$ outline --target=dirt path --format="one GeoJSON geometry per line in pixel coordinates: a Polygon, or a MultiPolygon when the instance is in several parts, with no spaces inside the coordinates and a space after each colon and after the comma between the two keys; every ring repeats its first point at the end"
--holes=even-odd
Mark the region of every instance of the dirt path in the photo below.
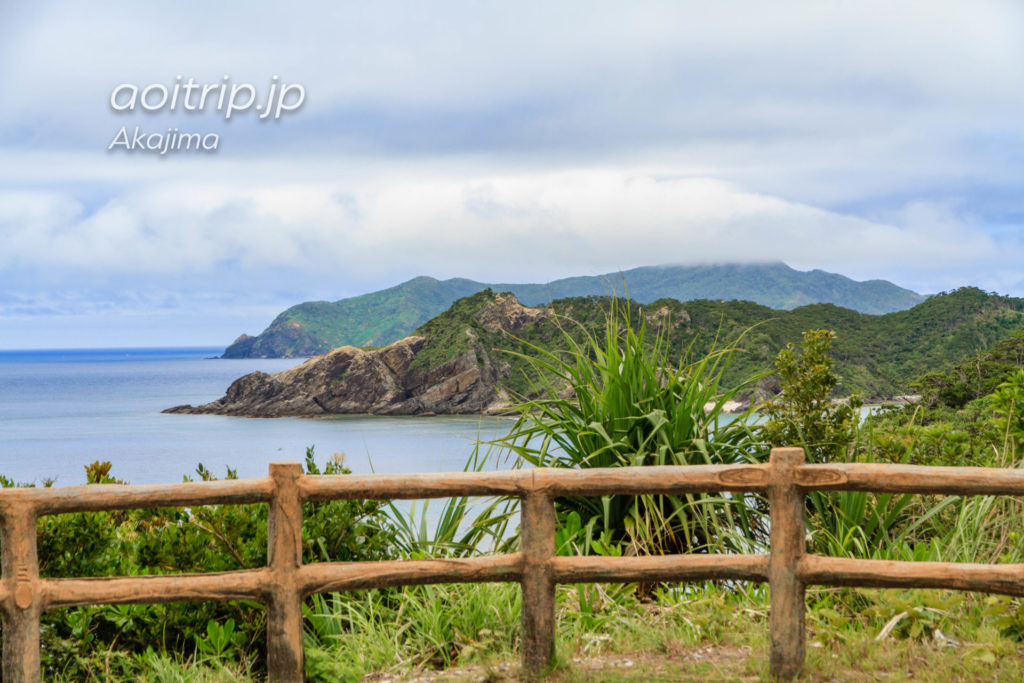
{"type": "MultiPolygon", "coordinates": [[[[652,683],[666,681],[758,681],[761,677],[750,668],[756,670],[757,664],[750,661],[753,654],[750,647],[706,646],[665,653],[642,652],[575,657],[567,664],[557,669],[545,680],[557,683],[615,681],[647,681],[652,683]]],[[[518,663],[502,662],[487,666],[459,667],[437,672],[417,672],[406,674],[372,674],[364,677],[362,681],[376,683],[426,683],[430,682],[491,683],[521,681],[518,663]]]]}

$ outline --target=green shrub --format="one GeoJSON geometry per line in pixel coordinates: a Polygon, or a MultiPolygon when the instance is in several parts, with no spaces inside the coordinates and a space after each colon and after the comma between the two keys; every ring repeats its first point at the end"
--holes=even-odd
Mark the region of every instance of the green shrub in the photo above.
{"type": "MultiPolygon", "coordinates": [[[[265,566],[267,545],[267,505],[215,505],[186,508],[162,508],[43,516],[38,523],[38,547],[41,576],[52,577],[135,575],[227,571],[265,566]]],[[[41,623],[44,677],[86,678],[94,653],[115,648],[124,653],[144,653],[149,647],[160,657],[190,654],[246,670],[260,671],[265,664],[265,624],[262,606],[252,601],[145,605],[100,605],[46,612],[41,623]]],[[[398,551],[396,532],[379,501],[344,500],[304,505],[302,553],[304,563],[392,559],[398,551]]],[[[110,463],[94,463],[86,468],[89,483],[119,483],[110,476],[110,463]]],[[[338,460],[325,465],[321,473],[341,476],[350,473],[338,460]]],[[[306,473],[321,474],[311,447],[306,454],[306,473]]],[[[196,473],[203,480],[215,479],[201,464],[196,473]]],[[[237,476],[229,468],[228,479],[237,476]]]]}
{"type": "Polygon", "coordinates": [[[829,353],[835,335],[831,330],[810,330],[803,334],[802,352],[798,355],[791,343],[779,353],[774,361],[782,392],[764,404],[763,413],[768,419],[762,427],[762,434],[766,442],[772,446],[803,446],[809,462],[824,462],[845,457],[846,451],[855,439],[858,423],[858,411],[863,403],[857,395],[840,404],[834,404],[831,398],[839,379],[833,368],[833,361],[829,353]]]}

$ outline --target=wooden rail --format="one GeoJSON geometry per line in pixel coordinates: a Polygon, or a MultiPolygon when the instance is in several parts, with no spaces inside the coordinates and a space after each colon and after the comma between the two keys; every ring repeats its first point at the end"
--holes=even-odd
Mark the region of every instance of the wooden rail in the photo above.
{"type": "Polygon", "coordinates": [[[422,584],[465,582],[520,582],[522,589],[522,656],[525,675],[536,676],[550,662],[554,649],[554,586],[560,583],[650,581],[745,580],[770,584],[770,665],[773,676],[788,679],[797,676],[805,656],[804,595],[806,585],[947,588],[1024,596],[1024,566],[854,560],[805,554],[804,496],[807,490],[849,490],[905,493],[1024,495],[1024,470],[857,464],[806,465],[802,448],[773,449],[768,465],[618,468],[587,470],[542,469],[433,475],[305,476],[299,463],[271,463],[269,478],[147,486],[94,485],[53,489],[5,489],[0,492],[0,531],[3,540],[0,585],[0,610],[3,622],[3,680],[13,682],[40,680],[40,616],[45,610],[78,605],[252,599],[267,607],[268,674],[272,681],[302,681],[302,600],[312,593],[422,584]],[[219,573],[126,577],[45,579],[38,576],[36,522],[40,515],[125,508],[247,503],[269,503],[267,567],[219,573]],[[302,504],[335,499],[410,499],[465,495],[508,495],[522,498],[520,553],[461,559],[301,564],[302,504]],[[678,494],[715,491],[754,491],[768,494],[771,516],[769,555],[688,555],[637,557],[558,557],[554,556],[555,497],[615,494],[678,494]]]}

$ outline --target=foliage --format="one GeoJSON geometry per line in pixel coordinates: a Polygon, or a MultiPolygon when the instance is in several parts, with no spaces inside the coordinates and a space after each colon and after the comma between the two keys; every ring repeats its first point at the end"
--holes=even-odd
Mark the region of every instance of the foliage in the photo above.
{"type": "Polygon", "coordinates": [[[971,353],[947,370],[930,372],[918,379],[915,383],[922,393],[922,404],[930,409],[939,408],[962,409],[970,402],[992,393],[998,385],[1024,366],[1024,330],[1018,330],[987,349],[982,348],[975,353],[971,353]]]}
{"type": "Polygon", "coordinates": [[[314,597],[306,611],[308,626],[305,639],[307,656],[306,674],[312,680],[334,680],[355,678],[366,672],[397,667],[443,668],[468,660],[479,659],[494,651],[509,652],[519,637],[520,590],[513,584],[448,585],[404,587],[390,591],[366,591],[350,595],[335,593],[314,597]]]}
{"type": "Polygon", "coordinates": [[[426,323],[415,332],[426,339],[424,345],[413,360],[412,367],[427,370],[436,368],[443,364],[460,356],[476,346],[483,348],[502,338],[501,334],[487,329],[477,321],[477,317],[481,310],[494,300],[495,296],[491,290],[487,289],[481,292],[457,301],[442,315],[426,323]]]}
{"type": "MultiPolygon", "coordinates": [[[[983,563],[1016,562],[1024,561],[1024,548],[1019,540],[1019,530],[1024,523],[1024,508],[1017,498],[993,496],[896,496],[859,492],[809,493],[811,534],[815,550],[829,554],[890,559],[951,561],[983,563]]],[[[1019,467],[1021,424],[1017,407],[1024,395],[1024,374],[1012,364],[1003,367],[1002,382],[990,382],[993,391],[956,410],[940,403],[885,410],[862,426],[854,443],[847,450],[845,459],[950,466],[1019,467]]]]}
{"type": "MultiPolygon", "coordinates": [[[[509,534],[509,522],[518,513],[519,499],[500,497],[482,500],[462,496],[443,499],[441,512],[432,520],[429,511],[429,499],[418,508],[414,500],[408,512],[392,503],[387,506],[393,530],[396,546],[403,557],[414,559],[430,557],[465,557],[487,552],[510,552],[518,539],[509,534]]],[[[481,472],[489,461],[489,453],[480,453],[481,444],[477,444],[463,470],[469,472],[481,472]]]]}
{"type": "MultiPolygon", "coordinates": [[[[266,565],[267,505],[234,506],[222,505],[187,508],[165,508],[43,516],[38,523],[38,549],[41,575],[51,577],[129,575],[226,571],[266,565]]],[[[263,667],[265,630],[263,610],[251,602],[187,604],[94,606],[48,612],[42,620],[43,662],[47,677],[84,675],[85,653],[117,644],[119,651],[140,653],[151,647],[160,657],[167,653],[195,652],[196,656],[246,670],[263,667]]],[[[389,559],[394,555],[397,538],[377,501],[334,501],[305,506],[303,524],[303,562],[389,559]]],[[[87,467],[87,480],[92,483],[114,483],[108,463],[94,463],[87,467]]],[[[331,461],[322,469],[324,474],[343,475],[349,473],[340,461],[331,461]]],[[[320,474],[312,449],[306,451],[306,473],[320,474]]],[[[196,474],[205,481],[215,479],[201,464],[196,474]]]]}
{"type": "Polygon", "coordinates": [[[994,391],[986,398],[985,403],[992,413],[991,425],[997,433],[1003,436],[1004,448],[1010,461],[1016,461],[1016,454],[1020,451],[1020,447],[1024,440],[1024,369],[1019,369],[998,385],[994,391]]]}
{"type": "Polygon", "coordinates": [[[860,398],[855,396],[841,404],[834,404],[830,396],[839,378],[833,370],[833,361],[828,352],[836,333],[829,330],[813,330],[803,333],[802,353],[798,356],[791,344],[778,353],[776,361],[781,393],[767,402],[762,409],[768,419],[761,429],[766,442],[772,446],[803,446],[809,462],[826,462],[843,457],[856,436],[860,398]]]}
{"type": "MultiPolygon", "coordinates": [[[[523,399],[516,407],[520,416],[508,434],[497,443],[514,453],[520,465],[578,468],[737,463],[756,457],[748,413],[730,421],[722,411],[738,389],[723,390],[719,383],[734,349],[723,349],[693,361],[672,362],[665,327],[649,342],[646,318],[634,327],[628,303],[616,304],[603,325],[603,337],[592,336],[586,329],[563,333],[564,354],[534,347],[534,355],[523,355],[536,371],[535,399],[523,399]]],[[[572,542],[588,553],[595,537],[605,544],[625,544],[631,554],[704,551],[734,541],[737,527],[750,540],[761,530],[761,520],[752,514],[743,497],[700,495],[672,496],[648,495],[558,499],[555,506],[562,524],[576,515],[587,538],[572,542]]]]}
{"type": "MultiPolygon", "coordinates": [[[[1013,380],[1000,384],[999,391],[983,400],[995,417],[974,425],[975,439],[943,422],[920,423],[921,408],[914,409],[909,420],[901,420],[908,411],[891,411],[861,426],[854,411],[859,405],[832,405],[828,397],[835,380],[828,352],[832,334],[825,330],[806,332],[802,356],[798,357],[791,348],[779,353],[778,365],[782,392],[764,408],[769,419],[763,426],[764,439],[773,445],[805,445],[809,461],[883,461],[898,463],[1010,465],[1016,462],[1012,437],[1017,393],[1013,380]],[[994,454],[998,457],[979,461],[976,452],[994,454]]],[[[849,491],[827,493],[815,491],[807,493],[810,543],[816,552],[831,555],[883,559],[994,562],[1020,556],[1019,547],[1010,535],[1023,520],[1019,501],[992,497],[944,497],[899,495],[849,491]]]]}

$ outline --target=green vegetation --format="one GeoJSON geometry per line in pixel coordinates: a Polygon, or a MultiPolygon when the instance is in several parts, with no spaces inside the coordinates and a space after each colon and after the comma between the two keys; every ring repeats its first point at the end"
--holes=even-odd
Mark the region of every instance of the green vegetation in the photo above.
{"type": "MultiPolygon", "coordinates": [[[[563,330],[564,355],[535,347],[520,358],[533,365],[544,384],[532,393],[541,395],[518,405],[520,418],[499,445],[507,448],[525,465],[578,469],[656,465],[728,464],[745,462],[758,457],[747,415],[723,422],[723,407],[741,387],[724,391],[719,383],[735,349],[723,349],[693,361],[671,357],[665,327],[650,341],[645,321],[634,329],[627,303],[615,302],[599,339],[582,330],[580,343],[569,330],[563,330]]],[[[709,551],[729,544],[738,528],[751,538],[764,526],[739,498],[703,495],[669,496],[648,495],[558,499],[555,510],[564,533],[558,545],[571,547],[573,553],[656,554],[709,551]]]]}
{"type": "MultiPolygon", "coordinates": [[[[40,575],[46,577],[103,576],[228,571],[266,565],[267,505],[148,509],[46,516],[39,520],[38,543],[40,575]]],[[[172,653],[192,653],[196,659],[208,659],[210,654],[233,671],[259,671],[265,652],[265,623],[261,607],[244,601],[235,603],[94,606],[48,612],[42,621],[44,678],[86,679],[94,673],[94,652],[107,649],[121,654],[134,653],[156,665],[172,653]]],[[[305,506],[303,525],[303,562],[386,559],[393,556],[399,536],[377,501],[335,501],[305,506]]],[[[94,463],[86,468],[88,483],[121,483],[110,476],[110,463],[94,463]]],[[[341,476],[347,473],[340,462],[329,461],[322,473],[341,476]]],[[[306,455],[306,471],[314,475],[321,472],[310,449],[306,455]]],[[[215,478],[200,464],[196,474],[205,481],[215,478]]],[[[14,485],[5,479],[4,486],[14,485]]]]}
{"type": "MultiPolygon", "coordinates": [[[[972,399],[944,401],[941,389],[929,404],[887,408],[860,425],[854,421],[854,405],[837,405],[828,399],[840,381],[842,334],[810,327],[800,345],[782,347],[773,358],[780,391],[765,407],[769,420],[756,424],[749,413],[729,422],[719,410],[741,385],[725,383],[741,353],[732,346],[715,346],[710,354],[675,344],[672,312],[656,308],[644,319],[637,306],[592,299],[559,304],[578,314],[526,323],[515,354],[533,387],[520,405],[521,417],[503,441],[519,464],[572,467],[764,461],[772,444],[802,445],[811,460],[1020,467],[1024,433],[1024,379],[1017,335],[926,379],[928,387],[954,386],[973,367],[972,399]],[[549,346],[531,344],[550,333],[549,346]]],[[[557,590],[558,657],[551,681],[740,678],[767,680],[767,590],[762,586],[715,584],[679,585],[564,585],[557,590]]],[[[997,596],[925,590],[908,591],[821,588],[808,591],[808,675],[811,680],[897,678],[1018,680],[1024,665],[1024,601],[997,596]]],[[[305,603],[307,674],[310,680],[354,680],[369,672],[410,673],[455,667],[468,680],[514,680],[519,636],[519,589],[513,585],[446,585],[316,596],[305,603]]],[[[263,616],[256,605],[202,603],[193,605],[105,606],[56,611],[46,616],[43,634],[46,680],[259,680],[262,674],[263,616]]],[[[1013,497],[901,496],[832,491],[807,495],[808,548],[816,553],[860,558],[1024,564],[1024,503],[1013,497]]],[[[265,506],[215,506],[206,508],[93,513],[42,518],[40,526],[40,569],[46,577],[234,569],[265,562],[265,506]]],[[[672,552],[765,552],[764,500],[754,495],[731,496],[566,498],[557,500],[556,551],[615,555],[672,552]]],[[[340,502],[306,508],[303,561],[460,557],[517,548],[513,501],[450,499],[431,525],[424,508],[410,513],[372,502],[340,502]]],[[[930,300],[971,320],[999,320],[990,298],[967,289],[930,300]]],[[[471,297],[453,309],[476,334],[486,332],[471,297]]],[[[108,464],[95,463],[87,469],[90,482],[112,482],[108,464]]],[[[970,336],[946,324],[938,332],[952,341],[970,336]]],[[[734,336],[746,344],[768,324],[734,336]]],[[[481,469],[487,460],[474,453],[466,468],[481,469]]],[[[1017,313],[1013,301],[996,300],[1004,314],[1017,313]]],[[[325,472],[345,476],[340,463],[331,462],[325,472]]],[[[319,471],[310,451],[306,470],[319,471]]]]}
{"type": "MultiPolygon", "coordinates": [[[[685,680],[770,680],[767,668],[768,592],[763,586],[732,589],[702,583],[685,592],[658,589],[650,602],[640,600],[630,586],[561,586],[556,592],[558,658],[550,681],[685,680]]],[[[1013,612],[1011,600],[936,591],[811,590],[808,597],[808,669],[811,680],[875,680],[879,677],[936,681],[977,679],[1015,681],[1024,662],[1024,648],[1019,641],[1000,635],[1013,612]],[[875,640],[895,617],[905,612],[883,639],[875,640]]],[[[308,673],[323,672],[324,680],[353,680],[369,670],[421,675],[452,660],[457,667],[445,680],[518,680],[515,641],[518,634],[518,588],[513,585],[450,586],[404,589],[401,605],[388,610],[375,594],[364,594],[359,602],[346,602],[342,595],[325,598],[316,631],[323,631],[325,640],[307,641],[308,673]],[[394,629],[395,620],[415,624],[415,628],[394,629]]]]}
{"type": "Polygon", "coordinates": [[[922,390],[922,403],[930,408],[961,409],[968,403],[991,393],[996,386],[1024,364],[1024,329],[1012,334],[988,349],[972,354],[945,372],[929,372],[915,383],[922,390]]]}
{"type": "MultiPolygon", "coordinates": [[[[739,590],[701,583],[685,593],[659,589],[651,602],[640,601],[629,586],[560,586],[556,592],[558,660],[548,681],[770,680],[766,669],[768,590],[755,585],[739,590]]],[[[306,656],[309,681],[356,681],[369,672],[387,672],[386,680],[418,679],[449,665],[444,681],[517,681],[518,586],[507,584],[472,584],[404,588],[386,594],[381,591],[325,595],[315,600],[307,613],[306,656]]],[[[1024,662],[1024,645],[1006,632],[1019,622],[1010,599],[935,591],[809,590],[807,680],[920,680],[924,681],[975,680],[1017,681],[1024,662]],[[886,625],[905,612],[890,630],[886,625]]],[[[83,658],[90,668],[80,675],[56,675],[46,680],[147,681],[164,683],[257,681],[259,676],[232,662],[230,650],[215,651],[221,637],[215,630],[210,655],[203,651],[190,658],[162,654],[98,648],[83,658]]]]}
{"type": "Polygon", "coordinates": [[[491,285],[496,291],[512,291],[526,303],[539,304],[555,299],[586,296],[606,296],[614,291],[642,304],[663,299],[687,301],[700,299],[750,301],[775,309],[788,310],[815,303],[830,303],[864,313],[879,314],[910,308],[927,298],[883,280],[857,282],[843,276],[819,270],[796,271],[782,262],[757,264],[716,264],[712,265],[644,267],[595,277],[577,277],[554,281],[546,285],[491,285]]]}
{"type": "Polygon", "coordinates": [[[456,300],[486,288],[470,280],[454,279],[441,282],[429,277],[419,277],[395,287],[364,295],[331,302],[307,302],[294,306],[279,314],[266,330],[258,336],[227,347],[223,358],[261,357],[299,357],[317,355],[343,345],[364,346],[384,345],[406,336],[413,330],[447,308],[456,300]]]}
{"type": "MultiPolygon", "coordinates": [[[[806,306],[792,311],[777,311],[748,302],[692,301],[685,304],[665,298],[644,306],[628,303],[630,324],[638,328],[643,314],[655,333],[664,335],[669,357],[680,358],[687,352],[695,359],[712,354],[717,347],[736,346],[722,379],[723,387],[737,387],[748,378],[772,368],[777,352],[800,340],[805,329],[830,329],[836,333],[831,352],[836,380],[833,394],[845,397],[857,392],[870,399],[912,393],[925,373],[952,366],[966,356],[982,354],[1012,333],[1024,329],[1024,300],[988,294],[971,287],[932,297],[915,308],[879,316],[866,315],[829,305],[806,306]]],[[[509,333],[489,330],[480,323],[481,314],[495,298],[488,290],[462,300],[415,331],[427,339],[413,366],[426,370],[438,367],[473,348],[494,366],[506,368],[499,383],[519,396],[531,392],[536,369],[526,357],[565,349],[567,333],[579,345],[588,337],[602,337],[612,300],[600,297],[557,300],[551,304],[549,316],[509,333]]],[[[997,353],[1004,365],[1021,352],[1024,341],[997,353]]],[[[766,382],[761,391],[771,391],[772,382],[766,382]]]]}
{"type": "Polygon", "coordinates": [[[391,288],[333,302],[305,302],[283,311],[258,337],[242,337],[226,349],[224,358],[261,357],[297,357],[317,355],[342,345],[371,346],[385,345],[410,334],[419,326],[443,312],[457,300],[487,289],[512,292],[525,305],[543,305],[553,300],[574,297],[605,296],[613,292],[628,294],[632,300],[645,304],[664,298],[686,301],[701,299],[751,301],[776,309],[789,309],[819,302],[830,303],[866,313],[880,314],[905,309],[923,301],[925,297],[880,280],[861,282],[818,270],[807,272],[796,271],[781,263],[767,264],[645,267],[597,276],[568,278],[544,284],[488,284],[465,279],[438,280],[428,277],[418,277],[391,288]]]}
{"type": "Polygon", "coordinates": [[[478,315],[483,307],[493,300],[494,294],[491,290],[486,289],[480,292],[456,301],[442,314],[432,319],[417,329],[414,334],[427,338],[424,347],[413,360],[412,367],[427,370],[435,368],[475,348],[486,349],[507,339],[499,332],[487,330],[478,320],[478,315]]]}
{"type": "Polygon", "coordinates": [[[766,403],[761,411],[768,419],[761,428],[764,440],[772,447],[803,443],[809,462],[828,462],[842,457],[856,436],[859,421],[858,414],[861,402],[858,396],[835,406],[830,400],[838,379],[833,370],[834,361],[828,353],[835,335],[831,330],[811,330],[803,334],[802,354],[797,357],[792,344],[780,351],[776,359],[776,366],[781,392],[766,403]]]}

